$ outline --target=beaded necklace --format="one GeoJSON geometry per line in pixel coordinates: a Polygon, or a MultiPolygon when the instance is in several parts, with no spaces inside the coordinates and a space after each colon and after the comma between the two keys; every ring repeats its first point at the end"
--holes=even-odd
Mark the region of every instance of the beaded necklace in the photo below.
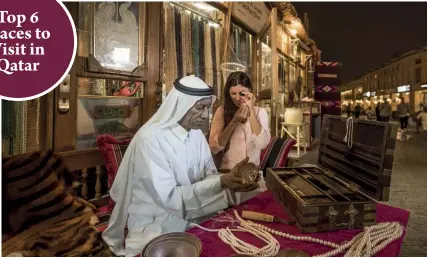
{"type": "Polygon", "coordinates": [[[350,241],[339,244],[307,236],[297,236],[278,231],[254,222],[242,219],[234,209],[234,213],[239,222],[239,226],[235,228],[209,229],[192,223],[192,225],[209,232],[217,232],[222,241],[232,247],[235,252],[240,255],[263,256],[276,256],[280,248],[279,242],[272,236],[275,235],[297,241],[312,242],[334,248],[334,250],[318,255],[314,257],[331,257],[347,251],[345,256],[373,256],[393,241],[401,237],[403,233],[403,228],[398,222],[386,222],[367,227],[350,241]],[[231,232],[247,232],[252,234],[266,243],[265,247],[259,248],[247,243],[239,239],[231,232]]]}

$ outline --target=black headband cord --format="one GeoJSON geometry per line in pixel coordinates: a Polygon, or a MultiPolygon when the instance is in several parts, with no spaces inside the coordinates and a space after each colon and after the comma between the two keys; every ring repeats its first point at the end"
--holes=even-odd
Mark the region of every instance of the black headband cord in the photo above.
{"type": "Polygon", "coordinates": [[[175,88],[179,91],[185,94],[193,96],[210,96],[214,95],[214,89],[211,87],[204,89],[198,89],[192,88],[185,86],[179,82],[179,79],[176,79],[176,81],[174,83],[175,88]]]}

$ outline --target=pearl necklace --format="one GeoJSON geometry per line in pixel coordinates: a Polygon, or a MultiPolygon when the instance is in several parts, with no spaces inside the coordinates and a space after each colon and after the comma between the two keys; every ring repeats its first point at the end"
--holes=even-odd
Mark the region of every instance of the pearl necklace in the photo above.
{"type": "Polygon", "coordinates": [[[380,223],[369,227],[365,227],[363,232],[361,232],[350,241],[340,245],[335,243],[307,236],[296,236],[272,229],[266,226],[243,219],[239,216],[237,210],[233,211],[240,224],[235,230],[228,227],[221,229],[208,229],[194,223],[190,224],[209,232],[217,232],[221,240],[230,246],[238,254],[256,256],[275,256],[278,252],[280,248],[279,242],[272,236],[275,235],[298,241],[311,242],[327,246],[335,249],[326,253],[314,256],[317,257],[330,257],[335,256],[348,250],[344,256],[373,256],[393,241],[401,237],[403,233],[403,228],[398,222],[390,222],[380,223]],[[256,247],[241,240],[234,235],[232,231],[248,232],[252,234],[268,244],[261,248],[256,247]]]}
{"type": "Polygon", "coordinates": [[[210,232],[218,232],[218,236],[222,241],[230,246],[236,253],[241,255],[260,256],[264,257],[275,256],[278,252],[280,248],[280,244],[270,233],[266,231],[245,223],[239,223],[242,225],[235,228],[237,229],[231,229],[228,227],[221,229],[211,229],[205,228],[197,224],[191,223],[191,225],[201,228],[203,230],[210,232]],[[238,232],[247,232],[252,234],[267,244],[264,247],[260,248],[245,242],[235,236],[231,231],[238,232]]]}

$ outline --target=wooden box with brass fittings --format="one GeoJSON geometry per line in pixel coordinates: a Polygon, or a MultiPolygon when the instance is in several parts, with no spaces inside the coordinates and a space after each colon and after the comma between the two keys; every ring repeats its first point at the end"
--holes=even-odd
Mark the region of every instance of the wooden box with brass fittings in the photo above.
{"type": "Polygon", "coordinates": [[[333,231],[344,229],[360,229],[376,223],[376,211],[377,201],[387,201],[389,197],[390,184],[397,131],[398,126],[388,123],[355,119],[347,121],[347,118],[329,115],[324,115],[318,157],[318,165],[308,166],[267,169],[266,179],[267,187],[295,221],[302,233],[333,231]]]}

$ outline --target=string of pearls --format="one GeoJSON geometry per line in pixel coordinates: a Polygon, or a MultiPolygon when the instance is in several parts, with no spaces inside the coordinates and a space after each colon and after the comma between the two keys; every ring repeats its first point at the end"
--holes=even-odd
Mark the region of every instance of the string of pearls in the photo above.
{"type": "Polygon", "coordinates": [[[218,232],[218,236],[222,241],[230,246],[237,254],[244,255],[259,256],[266,257],[275,256],[278,252],[280,248],[280,245],[277,239],[276,239],[268,232],[248,224],[242,224],[235,229],[230,229],[229,227],[221,229],[208,229],[201,226],[197,224],[191,224],[206,231],[213,232],[218,232]],[[266,245],[261,248],[255,246],[245,242],[235,236],[232,232],[247,232],[253,234],[253,235],[266,243],[266,245]]]}
{"type": "Polygon", "coordinates": [[[353,256],[364,256],[369,257],[374,255],[384,248],[393,241],[401,237],[403,233],[403,229],[399,223],[395,222],[386,222],[384,223],[380,223],[370,227],[366,227],[363,232],[360,233],[351,240],[351,241],[344,244],[337,249],[332,251],[325,254],[319,256],[326,256],[326,254],[329,256],[334,256],[345,251],[345,250],[349,248],[345,255],[346,257],[353,256]]]}
{"type": "Polygon", "coordinates": [[[393,241],[401,237],[403,233],[403,228],[398,222],[390,222],[380,223],[369,227],[365,227],[363,232],[361,232],[350,241],[339,245],[335,243],[307,236],[296,236],[272,229],[263,225],[242,219],[234,209],[234,213],[240,224],[236,229],[225,228],[221,229],[208,229],[196,224],[191,224],[204,230],[211,232],[217,232],[221,240],[230,246],[238,254],[256,256],[275,256],[278,252],[280,248],[279,242],[272,236],[275,235],[297,241],[312,242],[333,248],[335,249],[323,254],[317,255],[314,257],[331,257],[347,251],[345,255],[347,257],[364,256],[369,257],[374,255],[384,248],[393,241]],[[268,244],[261,248],[256,247],[241,240],[234,235],[231,231],[247,232],[252,234],[268,244]]]}

